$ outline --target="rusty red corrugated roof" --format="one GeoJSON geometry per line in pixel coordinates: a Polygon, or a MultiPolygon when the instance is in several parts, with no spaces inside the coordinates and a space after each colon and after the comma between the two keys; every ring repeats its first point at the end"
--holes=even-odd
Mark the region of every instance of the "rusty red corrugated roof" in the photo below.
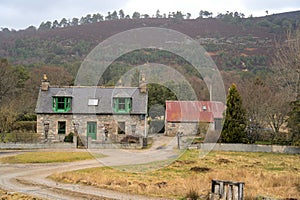
{"type": "Polygon", "coordinates": [[[223,118],[223,113],[225,109],[225,105],[221,102],[211,101],[166,101],[166,121],[171,122],[213,122],[215,117],[216,118],[223,118]]]}

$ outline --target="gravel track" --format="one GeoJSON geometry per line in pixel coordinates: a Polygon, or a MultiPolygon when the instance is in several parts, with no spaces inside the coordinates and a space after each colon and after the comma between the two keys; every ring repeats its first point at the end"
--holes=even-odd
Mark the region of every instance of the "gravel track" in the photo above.
{"type": "MultiPolygon", "coordinates": [[[[162,137],[150,150],[136,151],[112,149],[93,150],[93,152],[105,154],[106,157],[98,159],[66,163],[36,164],[0,164],[0,188],[9,191],[22,193],[37,197],[44,199],[59,199],[63,200],[68,199],[105,199],[140,200],[161,200],[166,198],[159,198],[149,197],[124,193],[88,186],[76,184],[72,184],[58,183],[47,178],[50,174],[74,170],[96,167],[105,165],[112,166],[138,164],[140,164],[168,159],[176,157],[178,152],[174,151],[175,141],[162,137]],[[165,148],[157,148],[164,144],[165,148]]],[[[5,156],[9,156],[20,153],[20,151],[10,151],[6,153],[3,151],[0,153],[0,157],[5,156]]],[[[76,151],[87,151],[85,150],[73,150],[76,151]]]]}

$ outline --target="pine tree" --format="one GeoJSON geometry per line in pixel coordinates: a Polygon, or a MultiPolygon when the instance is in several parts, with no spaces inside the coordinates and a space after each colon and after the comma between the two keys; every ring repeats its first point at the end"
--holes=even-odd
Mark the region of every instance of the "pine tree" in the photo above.
{"type": "Polygon", "coordinates": [[[292,102],[291,103],[291,110],[289,114],[288,125],[289,130],[292,136],[292,144],[295,145],[299,145],[300,147],[300,94],[298,94],[296,100],[292,102]]]}
{"type": "Polygon", "coordinates": [[[229,143],[240,143],[245,142],[246,134],[246,124],[245,111],[242,106],[242,99],[237,89],[235,84],[234,85],[233,83],[229,89],[229,93],[227,97],[226,108],[225,120],[223,128],[221,135],[221,138],[222,142],[229,143]]]}

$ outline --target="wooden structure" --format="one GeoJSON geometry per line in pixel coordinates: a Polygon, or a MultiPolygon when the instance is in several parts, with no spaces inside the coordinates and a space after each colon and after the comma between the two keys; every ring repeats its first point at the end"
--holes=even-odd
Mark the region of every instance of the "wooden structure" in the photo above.
{"type": "Polygon", "coordinates": [[[242,182],[235,182],[219,180],[212,180],[212,186],[211,191],[210,200],[215,200],[219,199],[226,200],[243,200],[244,198],[243,190],[244,188],[244,183],[242,182]]]}

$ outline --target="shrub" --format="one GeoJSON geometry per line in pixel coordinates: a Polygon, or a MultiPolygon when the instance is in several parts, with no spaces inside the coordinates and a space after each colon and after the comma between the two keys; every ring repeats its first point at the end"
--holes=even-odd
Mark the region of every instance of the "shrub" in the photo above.
{"type": "Polygon", "coordinates": [[[200,197],[199,196],[198,192],[193,189],[192,189],[187,193],[186,198],[192,200],[196,200],[200,197]]]}
{"type": "Polygon", "coordinates": [[[14,125],[13,129],[17,131],[23,131],[32,132],[36,132],[36,121],[18,121],[14,123],[14,125]]]}
{"type": "Polygon", "coordinates": [[[22,143],[34,143],[39,142],[39,138],[40,139],[38,134],[34,132],[22,131],[15,131],[7,135],[7,139],[6,137],[7,142],[22,143]]]}
{"type": "Polygon", "coordinates": [[[73,143],[73,138],[74,134],[75,133],[71,132],[69,134],[65,136],[64,141],[65,142],[73,143]]]}
{"type": "Polygon", "coordinates": [[[209,127],[209,124],[207,124],[209,123],[199,122],[197,130],[197,134],[200,135],[206,135],[207,131],[209,127]]]}
{"type": "Polygon", "coordinates": [[[17,120],[20,121],[36,121],[37,119],[37,115],[35,114],[29,113],[25,113],[27,114],[20,115],[17,120]]]}

